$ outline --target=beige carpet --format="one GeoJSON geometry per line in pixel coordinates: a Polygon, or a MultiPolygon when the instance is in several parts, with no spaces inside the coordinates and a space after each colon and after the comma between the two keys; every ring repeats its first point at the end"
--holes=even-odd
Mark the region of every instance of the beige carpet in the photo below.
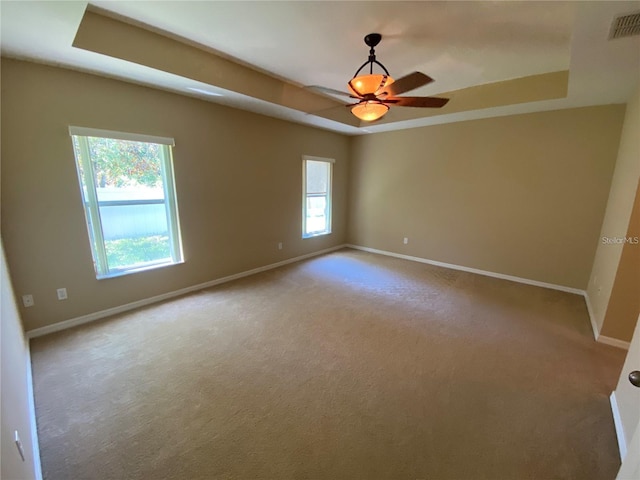
{"type": "Polygon", "coordinates": [[[620,463],[608,397],[617,382],[625,351],[594,343],[583,297],[351,250],[345,250],[274,270],[86,326],[31,341],[38,427],[45,480],[116,479],[510,479],[613,479],[620,463]]]}

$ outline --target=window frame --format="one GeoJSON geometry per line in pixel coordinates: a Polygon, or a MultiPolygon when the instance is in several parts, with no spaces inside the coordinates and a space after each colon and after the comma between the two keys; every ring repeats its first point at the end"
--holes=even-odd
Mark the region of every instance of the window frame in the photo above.
{"type": "MultiPolygon", "coordinates": [[[[89,240],[97,280],[117,277],[148,270],[184,263],[184,257],[181,236],[176,193],[172,149],[176,142],[172,138],[125,132],[70,126],[69,134],[72,139],[72,147],[74,152],[75,164],[86,223],[89,240]],[[163,259],[140,266],[134,266],[109,269],[100,209],[100,203],[111,203],[109,202],[99,202],[95,182],[95,174],[91,160],[87,137],[93,137],[156,144],[161,145],[160,154],[161,171],[164,198],[161,203],[164,204],[169,239],[170,259],[163,259]],[[79,149],[81,150],[81,163],[85,173],[84,178],[80,170],[73,137],[77,137],[79,149]]],[[[139,200],[131,200],[131,205],[138,204],[139,200]]],[[[126,201],[122,201],[122,206],[127,206],[126,201]]]]}
{"type": "Polygon", "coordinates": [[[333,186],[333,167],[335,163],[335,159],[331,158],[306,155],[302,155],[302,238],[304,239],[316,237],[324,235],[328,235],[332,233],[332,210],[333,204],[332,200],[333,186]],[[307,162],[309,161],[322,162],[327,163],[329,172],[327,181],[326,202],[325,212],[326,222],[326,228],[322,231],[310,233],[306,233],[307,227],[307,162]]]}

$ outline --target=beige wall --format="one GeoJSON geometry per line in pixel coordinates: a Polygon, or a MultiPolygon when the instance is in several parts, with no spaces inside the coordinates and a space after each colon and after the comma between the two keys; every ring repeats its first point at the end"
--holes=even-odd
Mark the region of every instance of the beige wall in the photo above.
{"type": "MultiPolygon", "coordinates": [[[[603,333],[604,321],[623,249],[624,244],[606,244],[601,241],[601,237],[624,237],[627,233],[637,187],[640,177],[640,141],[638,137],[640,130],[640,86],[627,105],[614,175],[611,184],[606,210],[587,291],[599,333],[603,333]]],[[[621,326],[608,326],[607,330],[616,338],[626,341],[630,339],[629,332],[633,330],[635,319],[631,323],[623,321],[621,326]]]]}
{"type": "Polygon", "coordinates": [[[77,72],[20,61],[2,59],[2,233],[17,295],[33,293],[36,306],[21,311],[28,330],[183,288],[344,243],[346,236],[346,205],[348,137],[253,114],[178,95],[77,72]],[[174,164],[185,260],[185,264],[99,281],[95,278],[70,138],[67,126],[72,125],[175,137],[174,164]],[[301,239],[302,154],[335,158],[333,232],[330,236],[301,239]],[[67,287],[69,300],[57,301],[56,288],[67,287]],[[285,243],[282,251],[276,250],[278,241],[285,243]]]}
{"type": "Polygon", "coordinates": [[[625,238],[629,240],[623,247],[614,282],[601,331],[601,335],[626,341],[630,341],[640,312],[640,182],[636,191],[634,204],[625,238]]]}
{"type": "Polygon", "coordinates": [[[493,118],[356,137],[352,143],[350,179],[349,243],[580,289],[587,286],[615,163],[625,106],[611,105],[493,118]],[[409,245],[403,245],[402,237],[409,237],[409,245]]]}
{"type": "MultiPolygon", "coordinates": [[[[143,299],[343,243],[349,218],[350,243],[576,288],[585,288],[591,270],[619,144],[624,108],[620,105],[585,108],[479,120],[350,138],[165,92],[90,75],[20,61],[2,59],[2,228],[17,295],[33,293],[36,305],[28,310],[20,306],[27,330],[143,299]],[[95,280],[68,130],[69,125],[128,131],[175,137],[174,162],[186,264],[108,280],[95,280]],[[334,228],[331,236],[303,240],[300,233],[301,155],[305,154],[336,158],[334,181],[334,228]],[[67,287],[70,299],[57,301],[56,288],[67,287]],[[284,251],[276,250],[278,241],[284,242],[284,251]]],[[[623,158],[633,157],[630,135],[634,115],[628,113],[620,151],[623,158]]],[[[637,96],[628,109],[638,111],[637,96]]]]}
{"type": "Polygon", "coordinates": [[[1,408],[1,458],[0,477],[4,479],[17,479],[24,480],[36,478],[32,442],[32,436],[29,409],[28,365],[29,359],[27,342],[24,336],[22,326],[14,299],[12,288],[5,260],[4,250],[0,240],[0,278],[1,300],[1,378],[0,402],[1,408]],[[25,458],[23,462],[14,443],[14,433],[17,429],[24,447],[25,458]]]}

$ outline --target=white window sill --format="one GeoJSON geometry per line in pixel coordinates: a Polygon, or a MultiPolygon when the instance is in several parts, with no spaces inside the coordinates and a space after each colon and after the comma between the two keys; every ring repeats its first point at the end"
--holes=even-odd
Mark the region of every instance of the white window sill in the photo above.
{"type": "Polygon", "coordinates": [[[303,234],[302,238],[304,239],[316,237],[326,235],[330,235],[331,233],[331,231],[324,231],[322,232],[316,232],[308,234],[303,234]]]}
{"type": "Polygon", "coordinates": [[[184,260],[175,262],[171,261],[159,263],[155,263],[138,267],[107,273],[109,274],[99,274],[95,277],[99,280],[114,278],[136,273],[167,267],[182,264],[184,263],[184,260]]]}

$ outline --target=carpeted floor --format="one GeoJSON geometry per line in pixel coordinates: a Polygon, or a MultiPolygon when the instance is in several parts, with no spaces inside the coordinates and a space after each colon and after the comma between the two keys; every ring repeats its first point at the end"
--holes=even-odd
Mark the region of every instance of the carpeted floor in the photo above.
{"type": "Polygon", "coordinates": [[[33,340],[31,346],[38,429],[45,480],[202,479],[506,479],[613,479],[620,464],[608,397],[618,378],[625,351],[594,342],[583,297],[351,250],[345,250],[260,274],[106,320],[33,340]]]}

